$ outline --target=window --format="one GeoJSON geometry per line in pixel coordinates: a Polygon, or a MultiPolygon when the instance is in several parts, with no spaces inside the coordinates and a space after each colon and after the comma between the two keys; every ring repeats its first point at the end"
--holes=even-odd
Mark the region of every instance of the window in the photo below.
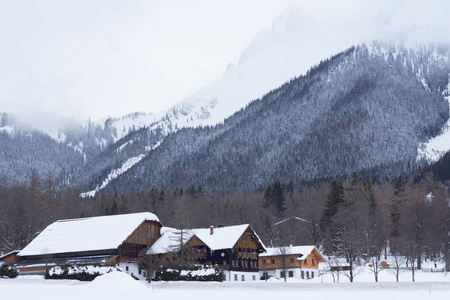
{"type": "Polygon", "coordinates": [[[284,266],[286,262],[285,258],[282,258],[282,263],[284,266]]]}
{"type": "Polygon", "coordinates": [[[223,262],[223,265],[227,265],[227,261],[225,259],[223,262]]]}
{"type": "Polygon", "coordinates": [[[291,278],[295,277],[294,276],[294,272],[293,271],[289,271],[288,276],[291,278]]]}
{"type": "Polygon", "coordinates": [[[245,281],[245,275],[241,275],[241,281],[245,281]]]}
{"type": "Polygon", "coordinates": [[[273,258],[271,261],[271,264],[275,264],[275,260],[273,258]]]}
{"type": "Polygon", "coordinates": [[[314,265],[314,259],[312,259],[312,265],[314,265]]]}
{"type": "Polygon", "coordinates": [[[254,275],[252,275],[252,280],[255,281],[256,280],[256,276],[254,275]]]}
{"type": "Polygon", "coordinates": [[[309,271],[306,271],[306,277],[309,278],[309,271]]]}
{"type": "Polygon", "coordinates": [[[234,274],[234,281],[238,281],[238,275],[236,274],[234,274]]]}
{"type": "Polygon", "coordinates": [[[130,271],[129,270],[129,266],[126,266],[126,272],[130,271]]]}
{"type": "Polygon", "coordinates": [[[301,278],[304,279],[304,271],[301,271],[301,278]]]}
{"type": "Polygon", "coordinates": [[[311,271],[311,278],[314,278],[314,273],[315,272],[311,271]]]}
{"type": "Polygon", "coordinates": [[[265,265],[266,265],[266,260],[262,260],[262,264],[265,265]]]}
{"type": "Polygon", "coordinates": [[[292,265],[295,261],[294,258],[290,258],[290,262],[292,265]]]}

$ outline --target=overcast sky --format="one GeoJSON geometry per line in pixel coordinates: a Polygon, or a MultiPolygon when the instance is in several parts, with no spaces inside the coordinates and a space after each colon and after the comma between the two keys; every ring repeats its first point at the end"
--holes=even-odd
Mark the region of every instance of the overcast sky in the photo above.
{"type": "Polygon", "coordinates": [[[381,1],[371,1],[371,7],[364,1],[351,0],[347,1],[257,0],[161,0],[157,1],[145,0],[75,0],[71,1],[49,0],[22,1],[0,0],[0,110],[31,117],[37,114],[56,114],[71,117],[89,117],[96,119],[111,116],[117,117],[135,111],[158,112],[171,106],[221,76],[229,63],[236,63],[241,53],[261,29],[271,27],[272,21],[293,2],[305,7],[305,11],[325,26],[333,26],[344,18],[347,23],[354,19],[359,21],[352,30],[362,28],[376,30],[371,23],[364,23],[359,17],[363,11],[371,10],[387,23],[383,28],[384,34],[412,28],[416,24],[439,28],[449,36],[450,1],[381,1]]]}

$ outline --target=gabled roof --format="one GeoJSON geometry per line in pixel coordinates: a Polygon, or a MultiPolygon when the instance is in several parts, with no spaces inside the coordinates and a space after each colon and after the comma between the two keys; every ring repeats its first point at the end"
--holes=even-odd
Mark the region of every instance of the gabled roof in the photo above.
{"type": "MultiPolygon", "coordinates": [[[[240,238],[244,233],[250,226],[249,224],[245,224],[241,225],[230,226],[224,227],[214,228],[214,232],[211,236],[210,232],[210,228],[202,229],[193,229],[193,235],[197,236],[202,242],[212,250],[229,249],[233,248],[240,238]]],[[[260,244],[264,247],[263,243],[259,240],[260,244]]]]}
{"type": "Polygon", "coordinates": [[[56,221],[47,227],[28,245],[17,254],[20,256],[31,256],[49,254],[78,252],[117,249],[144,221],[160,221],[155,214],[147,212],[138,213],[108,216],[63,220],[56,221]]]}
{"type": "Polygon", "coordinates": [[[14,250],[10,252],[3,255],[0,255],[0,260],[1,260],[11,255],[14,255],[20,252],[20,250],[14,250]]]}
{"type": "MultiPolygon", "coordinates": [[[[147,252],[147,255],[158,254],[162,254],[170,252],[178,251],[180,246],[181,232],[182,230],[168,227],[162,227],[160,231],[161,235],[159,239],[151,246],[147,252]]],[[[183,243],[187,242],[192,236],[192,230],[183,230],[183,243]]]]}
{"type": "MultiPolygon", "coordinates": [[[[290,246],[285,248],[281,247],[267,248],[267,252],[266,253],[262,253],[261,252],[260,257],[276,256],[283,255],[300,255],[302,256],[298,258],[298,260],[302,260],[306,259],[308,255],[309,255],[317,248],[314,246],[308,245],[310,246],[290,246]]],[[[316,251],[322,256],[318,250],[316,251]]]]}
{"type": "MultiPolygon", "coordinates": [[[[239,225],[214,228],[214,233],[210,235],[210,228],[186,229],[184,232],[187,238],[185,240],[186,242],[195,236],[203,242],[208,247],[213,251],[223,249],[232,249],[248,228],[252,230],[258,240],[259,244],[265,249],[265,247],[261,240],[249,224],[239,225]]],[[[179,240],[179,229],[167,228],[161,230],[161,237],[152,246],[148,251],[147,254],[161,254],[169,252],[176,251],[176,244],[178,244],[177,239],[179,240]]]]}

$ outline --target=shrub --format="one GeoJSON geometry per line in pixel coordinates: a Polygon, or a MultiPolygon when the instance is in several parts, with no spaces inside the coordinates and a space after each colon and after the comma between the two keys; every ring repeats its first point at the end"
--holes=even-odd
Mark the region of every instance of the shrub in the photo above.
{"type": "Polygon", "coordinates": [[[155,280],[172,281],[219,281],[219,282],[223,281],[223,271],[217,266],[213,267],[215,268],[209,267],[198,266],[193,270],[188,270],[184,271],[169,269],[164,268],[161,270],[156,271],[155,280]]]}
{"type": "Polygon", "coordinates": [[[18,276],[18,274],[17,270],[13,267],[6,265],[8,264],[4,264],[0,266],[0,278],[14,278],[18,276]]]}
{"type": "Polygon", "coordinates": [[[98,265],[75,265],[69,264],[67,265],[57,266],[52,268],[46,273],[45,278],[48,279],[70,279],[82,281],[92,281],[97,277],[111,271],[115,267],[106,267],[98,265]]]}

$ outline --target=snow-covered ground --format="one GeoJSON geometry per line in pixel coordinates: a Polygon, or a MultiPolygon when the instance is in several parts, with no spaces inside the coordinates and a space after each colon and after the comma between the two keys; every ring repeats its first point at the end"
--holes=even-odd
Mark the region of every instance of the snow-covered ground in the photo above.
{"type": "Polygon", "coordinates": [[[395,282],[394,276],[386,270],[380,272],[380,282],[374,283],[373,274],[366,270],[355,277],[355,283],[350,283],[346,277],[341,274],[339,283],[334,283],[331,275],[327,274],[322,277],[304,281],[290,280],[286,283],[273,279],[267,282],[259,280],[254,282],[161,282],[147,283],[143,281],[136,281],[124,272],[114,272],[101,276],[90,282],[83,282],[67,280],[45,280],[40,276],[20,276],[15,279],[0,279],[0,299],[43,299],[47,300],[56,299],[70,300],[75,299],[163,299],[167,300],[174,299],[256,299],[260,300],[287,299],[296,299],[300,297],[306,299],[357,299],[372,300],[406,299],[410,300],[421,299],[450,299],[450,274],[416,271],[416,282],[411,282],[411,272],[405,272],[401,274],[399,283],[395,282]]]}

